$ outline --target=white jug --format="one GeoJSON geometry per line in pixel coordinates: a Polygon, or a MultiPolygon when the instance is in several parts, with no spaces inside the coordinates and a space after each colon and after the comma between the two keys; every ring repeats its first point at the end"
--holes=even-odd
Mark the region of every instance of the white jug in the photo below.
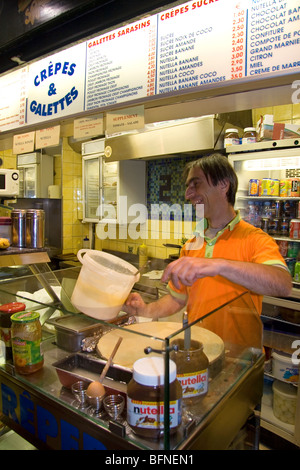
{"type": "Polygon", "coordinates": [[[83,249],[78,251],[77,256],[82,265],[71,299],[72,304],[80,311],[89,316],[101,320],[112,320],[118,315],[134,284],[138,281],[140,276],[135,267],[122,259],[108,253],[95,250],[83,249]]]}

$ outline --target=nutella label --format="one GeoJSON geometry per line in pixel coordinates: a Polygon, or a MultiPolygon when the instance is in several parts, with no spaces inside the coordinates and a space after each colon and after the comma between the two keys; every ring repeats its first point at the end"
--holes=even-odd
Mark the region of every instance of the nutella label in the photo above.
{"type": "MultiPolygon", "coordinates": [[[[164,402],[159,402],[143,401],[132,399],[128,396],[127,401],[127,420],[129,425],[141,428],[142,429],[151,429],[160,430],[164,428],[164,402]]],[[[181,422],[181,400],[170,401],[170,428],[177,427],[181,422]]]]}
{"type": "Polygon", "coordinates": [[[177,373],[177,377],[181,385],[182,389],[183,399],[193,397],[199,396],[207,393],[208,389],[208,369],[192,373],[191,372],[182,374],[177,373]]]}

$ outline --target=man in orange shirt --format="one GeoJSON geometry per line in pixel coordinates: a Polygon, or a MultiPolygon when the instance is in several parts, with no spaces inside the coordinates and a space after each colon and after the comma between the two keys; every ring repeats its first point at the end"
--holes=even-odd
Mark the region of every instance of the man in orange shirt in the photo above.
{"type": "MultiPolygon", "coordinates": [[[[252,302],[257,313],[261,313],[263,295],[288,297],[292,286],[290,274],[275,242],[268,234],[244,221],[234,209],[235,199],[238,183],[236,173],[225,156],[216,153],[193,162],[186,167],[186,198],[195,206],[203,203],[205,221],[204,234],[198,233],[183,248],[179,259],[169,264],[163,273],[162,282],[168,281],[169,294],[150,304],[145,304],[139,294],[133,292],[127,299],[125,309],[129,313],[157,319],[171,315],[186,306],[190,323],[236,298],[248,290],[251,300],[243,300],[240,304],[252,302]],[[203,246],[195,250],[195,245],[202,235],[203,246]]],[[[218,333],[218,326],[212,314],[211,319],[207,318],[203,324],[218,333]]],[[[231,333],[234,326],[230,324],[231,333]]]]}

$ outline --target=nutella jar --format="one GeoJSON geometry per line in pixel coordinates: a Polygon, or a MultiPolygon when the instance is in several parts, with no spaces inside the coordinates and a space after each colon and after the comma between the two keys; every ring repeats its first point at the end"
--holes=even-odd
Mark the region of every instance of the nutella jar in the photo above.
{"type": "Polygon", "coordinates": [[[208,371],[209,361],[203,350],[203,344],[197,341],[191,340],[190,349],[184,349],[184,339],[177,339],[170,344],[178,346],[178,350],[171,353],[170,357],[176,363],[177,369],[177,376],[182,388],[182,396],[184,404],[193,404],[193,403],[206,395],[208,391],[208,371]]]}
{"type": "Polygon", "coordinates": [[[248,127],[244,129],[244,135],[243,133],[242,143],[243,145],[247,144],[251,144],[256,143],[257,139],[256,129],[253,127],[248,127]]]}
{"type": "Polygon", "coordinates": [[[224,142],[224,147],[227,147],[233,145],[239,145],[240,143],[238,132],[238,129],[228,129],[225,131],[224,142]]]}
{"type": "MultiPolygon", "coordinates": [[[[157,439],[164,433],[164,383],[165,375],[164,358],[158,357],[148,357],[137,360],[133,365],[133,378],[129,383],[127,389],[127,421],[134,433],[148,439],[157,439]]],[[[176,364],[170,360],[169,365],[169,394],[170,434],[174,434],[180,426],[182,411],[182,393],[180,384],[176,377],[176,364]]]]}

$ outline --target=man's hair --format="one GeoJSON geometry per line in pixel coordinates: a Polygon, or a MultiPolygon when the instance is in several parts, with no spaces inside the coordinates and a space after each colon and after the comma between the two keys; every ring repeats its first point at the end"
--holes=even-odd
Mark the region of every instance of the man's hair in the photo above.
{"type": "Polygon", "coordinates": [[[220,182],[225,181],[229,181],[229,188],[227,192],[227,200],[233,207],[235,203],[235,198],[237,190],[238,184],[238,179],[234,169],[227,159],[227,157],[219,153],[214,153],[208,156],[204,156],[194,161],[188,163],[185,168],[183,175],[185,181],[188,176],[189,172],[192,168],[198,168],[202,170],[209,184],[215,186],[220,182]]]}

